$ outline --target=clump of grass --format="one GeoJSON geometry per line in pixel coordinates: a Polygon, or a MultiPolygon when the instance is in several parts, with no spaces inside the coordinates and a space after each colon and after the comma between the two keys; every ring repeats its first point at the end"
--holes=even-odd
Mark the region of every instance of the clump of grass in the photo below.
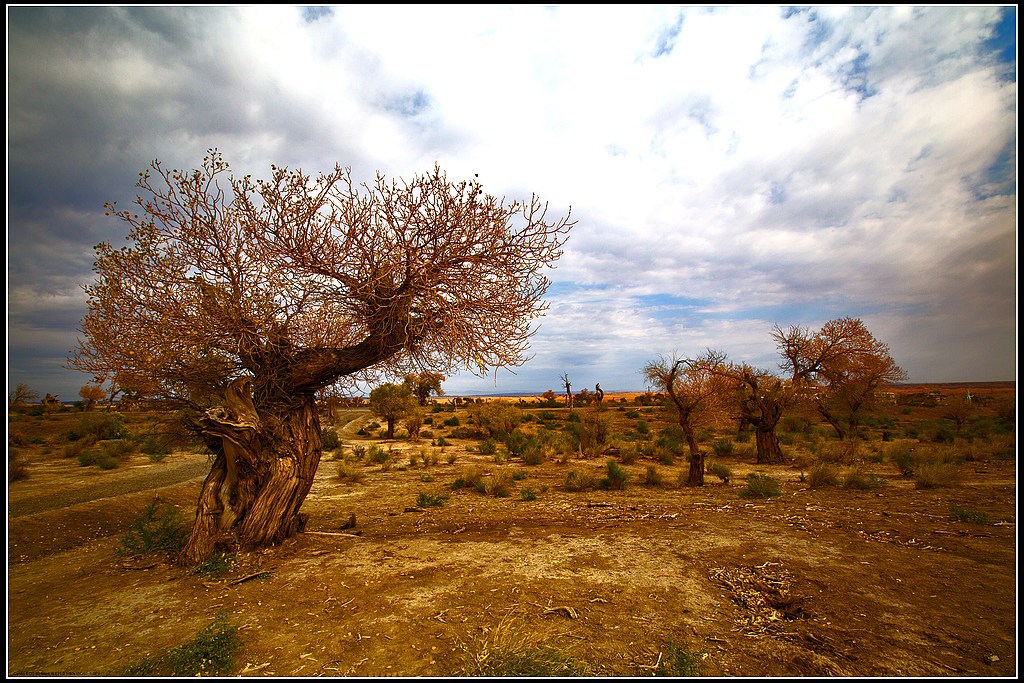
{"type": "Polygon", "coordinates": [[[515,623],[507,614],[497,625],[468,643],[459,642],[464,661],[462,674],[468,676],[507,677],[576,677],[590,675],[590,667],[572,654],[569,648],[562,646],[548,634],[515,623]]]}
{"type": "Polygon", "coordinates": [[[580,492],[594,489],[597,485],[597,481],[590,473],[578,470],[571,470],[567,475],[564,483],[564,487],[567,491],[576,492],[580,492]]]}
{"type": "Polygon", "coordinates": [[[337,449],[341,444],[340,438],[336,431],[332,429],[324,429],[321,436],[323,451],[331,451],[337,449]]]}
{"type": "Polygon", "coordinates": [[[844,473],[842,485],[845,489],[873,490],[884,486],[885,480],[873,474],[867,473],[860,467],[855,467],[844,473]]]}
{"type": "Polygon", "coordinates": [[[691,652],[685,644],[670,639],[666,644],[661,658],[654,672],[656,676],[677,677],[695,677],[700,675],[700,666],[701,658],[699,653],[691,652]]]}
{"type": "Polygon", "coordinates": [[[731,455],[734,450],[734,444],[732,440],[721,438],[717,438],[712,443],[712,448],[715,455],[719,457],[723,457],[731,455]]]}
{"type": "Polygon", "coordinates": [[[484,472],[478,468],[472,466],[465,469],[462,473],[451,485],[452,491],[466,488],[477,489],[483,485],[484,472]]]}
{"type": "Polygon", "coordinates": [[[768,475],[755,473],[751,473],[746,476],[747,486],[738,494],[743,498],[769,498],[781,495],[781,486],[778,480],[768,475]]]}
{"type": "Polygon", "coordinates": [[[224,615],[218,615],[214,621],[189,641],[158,656],[145,659],[126,668],[123,673],[126,676],[191,676],[228,675],[235,671],[234,658],[242,645],[237,626],[230,623],[224,615]]]}
{"type": "Polygon", "coordinates": [[[19,453],[15,449],[10,449],[8,453],[8,482],[12,482],[24,480],[29,477],[26,465],[21,461],[19,453]]]}
{"type": "Polygon", "coordinates": [[[439,507],[443,506],[447,499],[446,496],[424,492],[419,492],[417,499],[417,507],[422,508],[439,507]]]}
{"type": "Polygon", "coordinates": [[[522,500],[530,502],[531,501],[537,501],[537,493],[532,488],[528,487],[521,490],[521,496],[522,500]]]}
{"type": "Polygon", "coordinates": [[[987,525],[995,524],[995,519],[986,513],[952,506],[950,512],[951,519],[958,521],[976,524],[987,525]]]}
{"type": "Polygon", "coordinates": [[[337,468],[337,477],[344,482],[352,484],[362,483],[366,477],[364,471],[360,468],[345,462],[340,462],[337,468]]]}
{"type": "Polygon", "coordinates": [[[513,473],[507,470],[498,470],[486,483],[485,489],[487,494],[497,497],[508,497],[512,490],[514,478],[513,473]]]}
{"type": "Polygon", "coordinates": [[[189,570],[189,574],[199,575],[210,578],[222,576],[226,574],[234,568],[234,558],[226,553],[219,553],[212,556],[193,568],[189,570]]]}
{"type": "Polygon", "coordinates": [[[119,556],[135,556],[158,552],[179,552],[183,546],[188,535],[188,529],[174,505],[155,497],[133,522],[130,529],[122,537],[120,543],[114,552],[119,556]]]}
{"type": "Polygon", "coordinates": [[[838,485],[840,468],[836,465],[825,462],[820,462],[811,466],[808,471],[806,479],[810,488],[818,488],[838,485]]]}
{"type": "MultiPolygon", "coordinates": [[[[708,469],[709,472],[719,478],[722,482],[727,484],[732,477],[732,472],[730,468],[720,463],[712,463],[708,469]]],[[[731,441],[730,443],[730,451],[731,449],[731,441]]]]}
{"type": "Polygon", "coordinates": [[[917,488],[923,489],[950,486],[957,482],[961,473],[961,467],[955,463],[930,462],[918,464],[913,471],[913,477],[917,488]]]}

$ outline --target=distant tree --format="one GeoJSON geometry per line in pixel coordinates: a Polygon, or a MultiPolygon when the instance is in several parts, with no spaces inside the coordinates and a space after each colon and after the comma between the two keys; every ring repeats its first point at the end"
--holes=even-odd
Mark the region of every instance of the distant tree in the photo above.
{"type": "Polygon", "coordinates": [[[698,429],[718,419],[721,413],[721,398],[725,390],[726,380],[719,371],[726,354],[709,350],[695,358],[663,357],[646,365],[642,371],[649,384],[667,393],[677,412],[677,420],[686,440],[690,456],[690,465],[687,482],[690,486],[703,486],[706,455],[700,448],[696,435],[698,429]]]}
{"type": "Polygon", "coordinates": [[[405,383],[409,385],[417,398],[421,406],[425,406],[429,401],[431,394],[442,396],[444,392],[441,385],[445,377],[439,373],[428,371],[423,371],[417,374],[410,373],[405,376],[405,383]]]}
{"type": "Polygon", "coordinates": [[[88,384],[81,387],[79,391],[79,396],[85,401],[84,408],[85,411],[92,410],[98,402],[106,398],[107,393],[99,384],[88,384]]]}
{"type": "Polygon", "coordinates": [[[545,407],[554,407],[557,405],[555,392],[551,388],[542,394],[541,398],[545,407]]]}
{"type": "Polygon", "coordinates": [[[387,425],[387,439],[394,439],[394,426],[398,421],[403,419],[417,408],[417,403],[409,386],[387,383],[377,387],[370,392],[369,399],[370,410],[376,416],[386,421],[387,425]]]}
{"type": "Polygon", "coordinates": [[[573,395],[571,391],[571,384],[569,379],[567,373],[563,373],[561,377],[562,382],[565,389],[566,399],[566,403],[567,407],[571,410],[573,409],[573,395]]]}
{"type": "Polygon", "coordinates": [[[596,383],[595,389],[594,400],[598,405],[600,407],[603,401],[604,396],[604,392],[601,387],[599,383],[596,383]]]}
{"type": "Polygon", "coordinates": [[[745,364],[722,364],[718,372],[731,381],[733,397],[740,413],[740,423],[754,426],[758,464],[777,464],[785,461],[775,430],[785,411],[798,404],[812,404],[843,435],[848,434],[848,424],[856,425],[860,412],[868,403],[879,383],[903,375],[888,354],[888,348],[873,337],[860,320],[849,318],[831,320],[815,333],[797,326],[784,330],[776,324],[771,334],[783,359],[780,366],[784,374],[780,376],[745,364]],[[841,417],[845,417],[847,431],[843,431],[841,417]]]}
{"type": "Polygon", "coordinates": [[[39,396],[38,392],[31,389],[27,383],[18,383],[13,391],[9,393],[9,407],[15,407],[20,406],[30,401],[38,400],[39,396]]]}
{"type": "Polygon", "coordinates": [[[190,426],[216,454],[201,492],[193,528],[180,560],[187,565],[203,561],[222,543],[259,547],[278,543],[305,525],[299,510],[311,487],[323,451],[316,394],[332,384],[352,388],[426,369],[444,374],[463,367],[483,376],[492,368],[522,365],[549,283],[544,271],[558,259],[573,224],[568,216],[549,221],[545,204],[538,199],[510,203],[485,193],[478,181],[451,183],[440,169],[397,182],[378,175],[375,183],[359,185],[341,167],[315,177],[275,165],[268,180],[234,176],[218,152],[211,150],[199,170],[166,170],[158,161],[140,175],[135,212],[108,205],[108,212],[128,225],[128,246],[98,245],[95,262],[96,282],[85,287],[89,306],[69,366],[141,398],[188,410],[190,426]]]}
{"type": "Polygon", "coordinates": [[[784,359],[781,369],[792,374],[796,382],[804,384],[818,413],[834,428],[840,439],[855,439],[864,417],[877,406],[880,390],[892,383],[905,380],[907,376],[891,356],[888,346],[874,337],[861,320],[852,318],[842,318],[827,322],[819,331],[813,333],[804,328],[792,327],[785,331],[776,327],[773,336],[784,359]]]}

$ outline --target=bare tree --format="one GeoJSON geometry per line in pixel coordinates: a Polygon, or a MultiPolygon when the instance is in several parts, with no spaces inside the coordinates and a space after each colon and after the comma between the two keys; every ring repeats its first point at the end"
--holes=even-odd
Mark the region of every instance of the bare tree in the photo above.
{"type": "Polygon", "coordinates": [[[9,395],[9,407],[16,407],[39,398],[38,392],[31,389],[27,383],[18,383],[13,391],[9,395]]]}
{"type": "Polygon", "coordinates": [[[563,373],[560,379],[561,379],[566,393],[566,403],[567,407],[571,410],[573,409],[573,396],[571,390],[571,384],[568,377],[567,373],[563,373]]]}
{"type": "Polygon", "coordinates": [[[668,393],[677,412],[678,423],[686,439],[690,455],[690,464],[687,483],[692,486],[702,486],[704,482],[705,456],[696,438],[697,429],[717,419],[721,412],[720,403],[726,382],[719,370],[726,357],[724,353],[709,350],[695,358],[663,357],[646,365],[643,370],[646,380],[652,385],[668,393]]]}
{"type": "Polygon", "coordinates": [[[535,318],[546,310],[547,268],[555,263],[572,226],[568,215],[551,221],[540,199],[508,202],[485,193],[478,181],[451,183],[439,168],[406,181],[377,178],[374,184],[357,185],[341,167],[315,177],[275,166],[268,181],[234,177],[219,153],[211,149],[199,170],[166,170],[158,161],[140,175],[135,212],[108,205],[108,212],[129,225],[127,248],[104,243],[96,247],[96,282],[86,286],[89,309],[68,365],[143,397],[193,410],[191,425],[217,454],[199,497],[196,521],[180,561],[201,562],[222,542],[254,547],[280,542],[305,524],[300,511],[323,451],[315,395],[328,385],[351,386],[429,369],[444,374],[461,367],[483,375],[491,368],[522,365],[535,318]]]}

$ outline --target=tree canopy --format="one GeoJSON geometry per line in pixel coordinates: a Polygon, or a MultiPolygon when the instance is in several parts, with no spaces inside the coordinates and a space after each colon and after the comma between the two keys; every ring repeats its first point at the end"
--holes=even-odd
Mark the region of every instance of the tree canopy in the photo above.
{"type": "Polygon", "coordinates": [[[89,308],[80,328],[84,335],[69,365],[141,396],[195,402],[243,373],[254,376],[257,394],[275,384],[280,393],[311,392],[340,380],[371,379],[427,369],[444,374],[461,367],[482,374],[491,368],[522,364],[534,319],[547,308],[543,298],[550,283],[543,271],[554,264],[573,224],[568,216],[548,221],[547,208],[536,196],[527,202],[508,201],[486,194],[478,181],[450,182],[440,167],[402,182],[378,175],[374,185],[356,185],[349,170],[339,167],[315,177],[275,165],[268,180],[235,177],[219,153],[211,149],[199,170],[167,170],[157,161],[140,176],[135,210],[121,210],[109,203],[107,212],[129,225],[128,247],[102,243],[96,249],[95,282],[86,286],[89,308]]]}

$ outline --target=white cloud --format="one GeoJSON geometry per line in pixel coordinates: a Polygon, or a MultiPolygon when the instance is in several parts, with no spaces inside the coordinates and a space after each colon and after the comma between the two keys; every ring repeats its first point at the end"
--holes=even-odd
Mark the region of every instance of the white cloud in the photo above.
{"type": "MultiPolygon", "coordinates": [[[[1004,379],[1015,372],[1016,86],[984,47],[999,17],[1000,7],[818,7],[803,11],[751,6],[393,6],[349,5],[307,20],[301,7],[13,8],[9,13],[9,162],[13,259],[29,281],[89,277],[81,262],[103,228],[86,214],[109,199],[129,199],[135,173],[155,157],[174,165],[198,163],[205,148],[216,145],[239,171],[266,175],[272,162],[318,172],[341,162],[366,179],[377,169],[394,176],[423,172],[438,162],[455,178],[479,173],[486,190],[515,199],[537,192],[557,214],[571,205],[580,222],[553,277],[560,284],[534,343],[535,359],[507,381],[527,383],[568,363],[570,348],[589,372],[638,381],[637,365],[660,353],[695,352],[708,345],[771,366],[770,323],[815,325],[842,315],[862,315],[882,339],[889,333],[898,361],[913,368],[912,378],[1004,379]],[[46,222],[61,267],[49,272],[33,236],[46,222]],[[651,308],[663,296],[694,303],[679,310],[651,308]],[[958,358],[938,369],[936,358],[958,358]]],[[[32,315],[33,301],[9,298],[9,314],[32,315]]]]}

